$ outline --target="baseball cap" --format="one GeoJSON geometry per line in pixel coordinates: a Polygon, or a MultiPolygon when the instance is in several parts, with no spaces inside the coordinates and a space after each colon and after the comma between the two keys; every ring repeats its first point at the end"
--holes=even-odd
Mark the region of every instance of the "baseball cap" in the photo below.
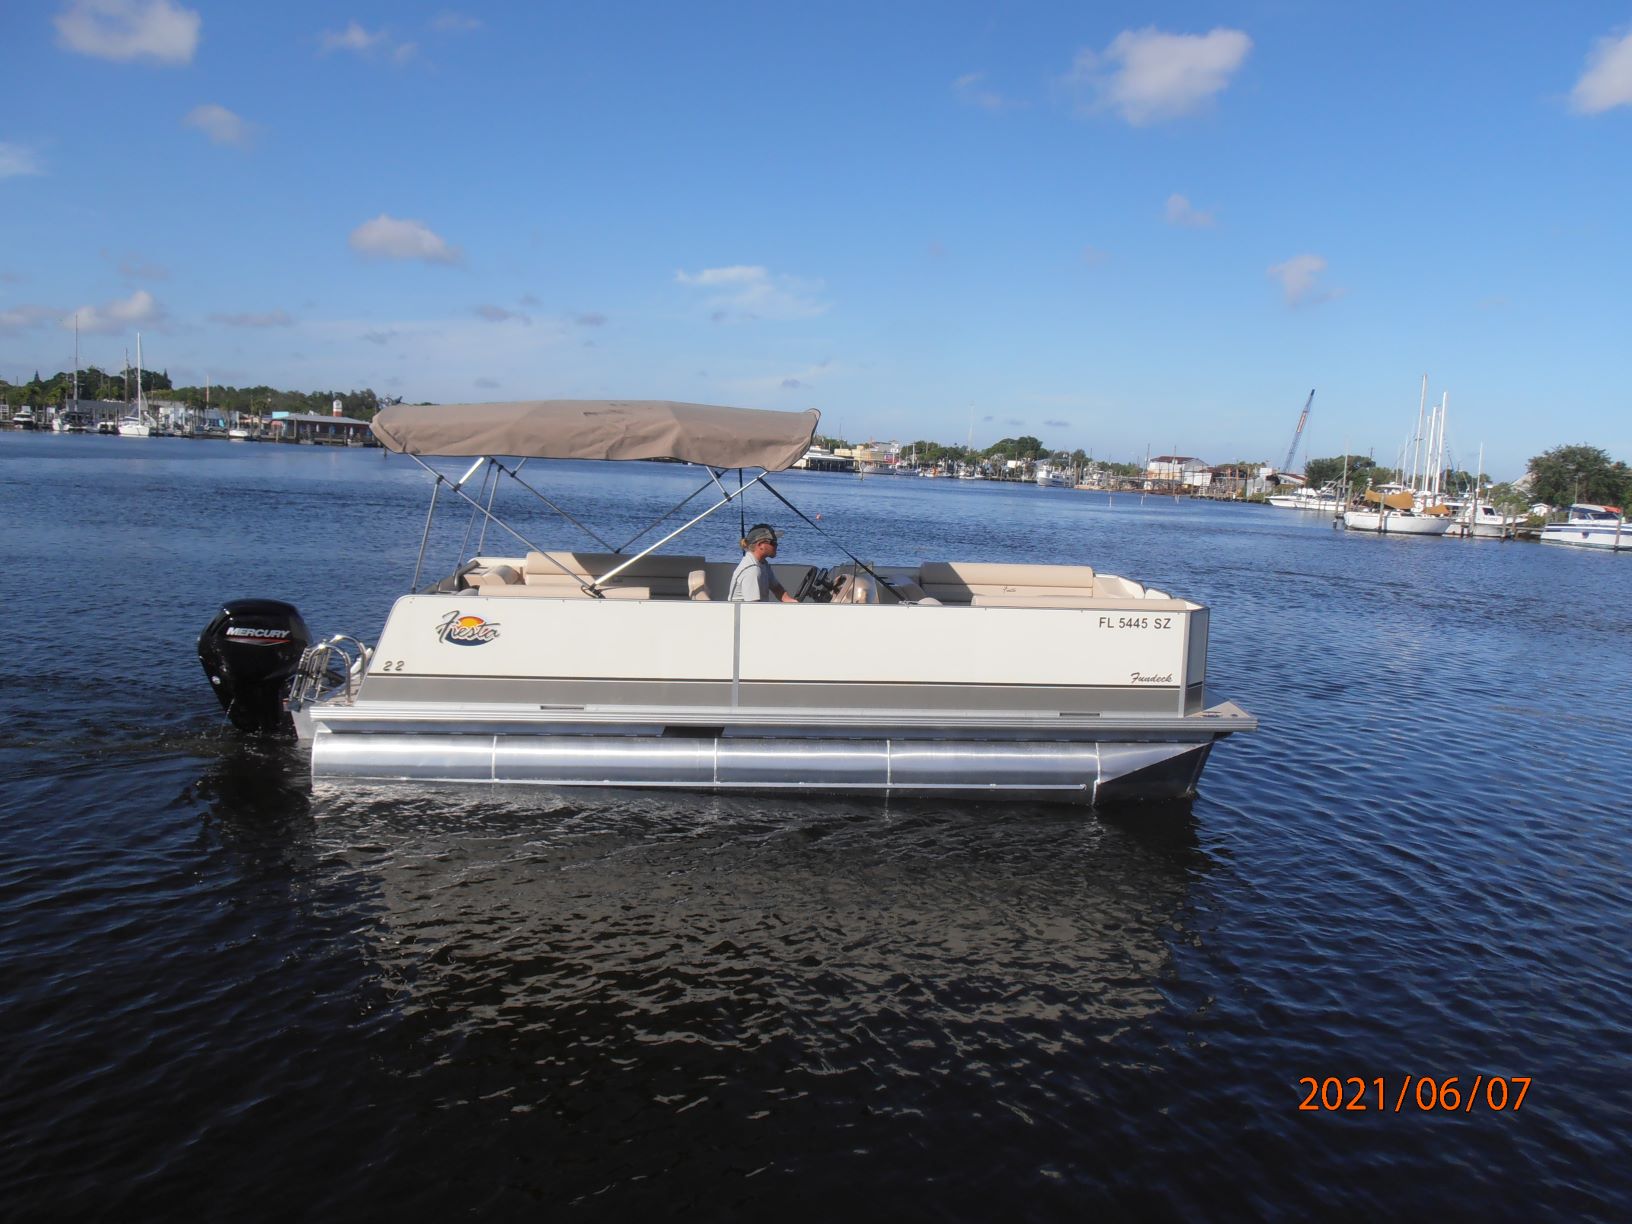
{"type": "Polygon", "coordinates": [[[765,541],[776,542],[781,534],[767,524],[759,523],[749,528],[744,538],[749,546],[765,541]]]}

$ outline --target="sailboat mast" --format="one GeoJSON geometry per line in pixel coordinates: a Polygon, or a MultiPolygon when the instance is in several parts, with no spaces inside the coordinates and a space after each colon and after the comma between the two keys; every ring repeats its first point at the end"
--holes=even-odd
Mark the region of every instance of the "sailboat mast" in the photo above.
{"type": "Polygon", "coordinates": [[[1424,420],[1426,409],[1426,392],[1427,376],[1425,372],[1422,377],[1419,401],[1419,414],[1412,458],[1412,468],[1410,484],[1413,489],[1417,488],[1421,460],[1424,420]]]}
{"type": "Polygon", "coordinates": [[[1438,414],[1438,443],[1434,475],[1434,488],[1437,496],[1445,492],[1444,477],[1446,462],[1445,454],[1446,446],[1446,420],[1448,408],[1448,392],[1443,392],[1438,414]]]}
{"type": "Polygon", "coordinates": [[[74,318],[75,328],[75,352],[73,382],[73,391],[74,411],[78,411],[79,390],[78,385],[78,371],[80,362],[79,349],[79,337],[78,314],[76,311],[74,318]]]}
{"type": "Polygon", "coordinates": [[[138,331],[136,341],[137,352],[136,371],[137,392],[136,403],[136,414],[138,418],[145,419],[145,401],[143,392],[141,336],[138,331]]]}
{"type": "Polygon", "coordinates": [[[1425,503],[1431,495],[1432,485],[1431,468],[1434,462],[1434,454],[1437,425],[1438,405],[1428,411],[1427,433],[1423,443],[1423,462],[1421,478],[1420,493],[1425,503]]]}

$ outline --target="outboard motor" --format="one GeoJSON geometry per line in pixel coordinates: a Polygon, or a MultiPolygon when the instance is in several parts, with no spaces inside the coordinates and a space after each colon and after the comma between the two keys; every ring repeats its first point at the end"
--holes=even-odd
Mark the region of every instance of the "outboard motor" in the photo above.
{"type": "Polygon", "coordinates": [[[293,723],[282,702],[312,637],[297,608],[287,603],[263,598],[227,601],[199,637],[197,648],[202,666],[231,722],[240,730],[253,733],[293,734],[293,723]]]}

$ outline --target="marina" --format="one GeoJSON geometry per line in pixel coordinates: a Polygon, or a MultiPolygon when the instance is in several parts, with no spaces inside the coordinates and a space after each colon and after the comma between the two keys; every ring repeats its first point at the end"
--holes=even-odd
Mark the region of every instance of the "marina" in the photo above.
{"type": "MultiPolygon", "coordinates": [[[[1196,797],[1106,816],[1055,804],[518,787],[313,782],[302,746],[242,739],[204,688],[192,640],[223,594],[291,599],[312,625],[369,637],[415,572],[426,473],[390,452],[11,432],[0,436],[6,512],[31,526],[0,538],[0,559],[16,573],[45,553],[79,562],[18,591],[0,715],[0,845],[9,1046],[31,1052],[8,1078],[0,1164],[19,1215],[184,1212],[247,1196],[265,1213],[520,1212],[541,1200],[673,1213],[677,1205],[783,1211],[817,1193],[870,1210],[997,1215],[1021,1186],[1029,1213],[1056,1218],[1092,1204],[1114,1215],[1460,1211],[1511,1194],[1545,1214],[1616,1220],[1632,1203],[1618,1153],[1632,1116],[1604,1069],[1625,1051],[1629,850],[1624,833],[1627,728],[1600,700],[1632,683],[1632,569],[1589,549],[1401,544],[1266,507],[1127,495],[1072,496],[998,481],[848,480],[830,473],[782,473],[776,487],[870,563],[1084,564],[1176,592],[1212,610],[1207,674],[1260,723],[1214,753],[1196,797]],[[1433,1079],[1432,1109],[1308,1112],[1302,1079],[1356,1076],[1398,1093],[1406,1075],[1433,1079]],[[63,631],[63,603],[121,608],[118,631],[63,631]],[[1537,770],[1514,746],[1569,736],[1577,766],[1537,770]],[[1439,1085],[1482,1077],[1474,1113],[1439,1108],[1439,1085]],[[1513,1095],[1492,1109],[1492,1076],[1513,1095]]],[[[534,461],[526,470],[622,541],[701,483],[701,468],[640,463],[615,487],[597,462],[534,461]]],[[[786,530],[779,564],[815,564],[827,543],[771,498],[747,509],[786,530]]],[[[571,551],[579,533],[547,510],[517,522],[546,551],[571,551]]],[[[699,555],[729,556],[740,530],[735,514],[700,524],[699,555]]],[[[457,554],[466,523],[435,529],[429,552],[457,554]]],[[[822,654],[834,665],[889,667],[889,657],[822,654]]],[[[1046,661],[1049,652],[1017,639],[1001,649],[1046,661]]]]}

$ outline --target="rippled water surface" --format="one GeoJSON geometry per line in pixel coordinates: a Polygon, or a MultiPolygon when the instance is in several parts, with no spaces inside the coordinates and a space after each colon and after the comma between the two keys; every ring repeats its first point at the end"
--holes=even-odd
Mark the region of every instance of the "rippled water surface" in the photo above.
{"type": "MultiPolygon", "coordinates": [[[[1400,1216],[1629,1219],[1632,1201],[1627,698],[1632,686],[1632,559],[1526,544],[1353,536],[1292,512],[956,482],[786,474],[777,486],[868,561],[1056,559],[1133,577],[1212,606],[1211,691],[1258,714],[1263,729],[1216,748],[1194,805],[1100,817],[1060,808],[575,792],[313,787],[296,750],[245,745],[226,732],[192,648],[219,599],[259,594],[295,601],[315,631],[373,636],[413,574],[430,482],[413,464],[380,452],[0,433],[0,563],[9,615],[0,691],[0,1217],[377,1218],[392,1212],[464,1216],[1000,1218],[1400,1216]],[[1522,1108],[1394,1109],[1405,1076],[1530,1078],[1522,1108]],[[1367,1109],[1300,1111],[1303,1077],[1361,1077],[1367,1109]]],[[[532,464],[528,475],[617,544],[696,485],[699,470],[659,465],[532,464]]],[[[763,495],[748,512],[788,529],[783,559],[835,563],[841,554],[763,495]]],[[[730,559],[736,515],[704,527],[689,551],[730,559]]],[[[527,512],[522,529],[545,546],[582,543],[569,527],[527,512]]],[[[466,517],[439,530],[431,556],[444,564],[466,531],[466,517]]]]}

